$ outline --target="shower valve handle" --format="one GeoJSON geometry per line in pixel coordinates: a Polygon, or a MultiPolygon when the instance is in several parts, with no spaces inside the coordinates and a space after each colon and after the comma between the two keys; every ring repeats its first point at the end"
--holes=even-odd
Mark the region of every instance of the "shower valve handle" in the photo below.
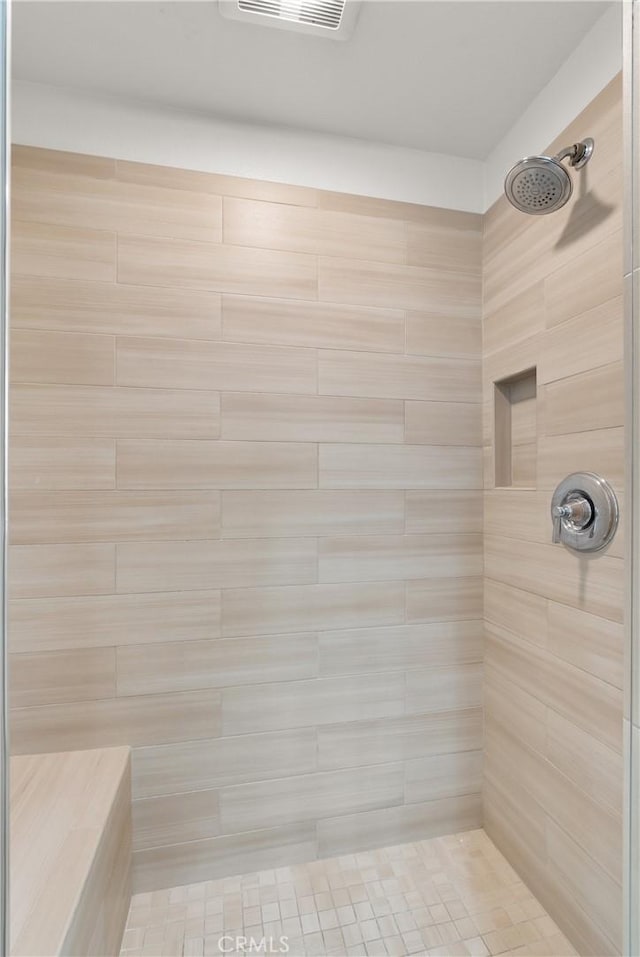
{"type": "Polygon", "coordinates": [[[552,510],[553,526],[553,532],[552,539],[553,543],[559,543],[561,540],[561,528],[562,520],[565,519],[571,523],[575,529],[579,529],[584,528],[591,520],[593,513],[592,505],[586,497],[576,497],[561,504],[553,506],[552,510]]]}
{"type": "Polygon", "coordinates": [[[594,473],[584,472],[570,474],[558,485],[553,494],[550,511],[553,525],[552,536],[553,543],[561,543],[566,547],[577,552],[597,551],[607,546],[614,536],[618,522],[618,505],[614,491],[604,479],[594,473]]]}

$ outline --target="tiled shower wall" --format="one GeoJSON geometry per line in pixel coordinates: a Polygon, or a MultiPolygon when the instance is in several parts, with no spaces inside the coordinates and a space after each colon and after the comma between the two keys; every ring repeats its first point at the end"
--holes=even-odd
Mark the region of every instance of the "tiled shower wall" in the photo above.
{"type": "Polygon", "coordinates": [[[485,613],[488,635],[485,658],[485,746],[484,821],[490,835],[583,954],[621,954],[622,902],[622,735],[624,542],[622,526],[606,553],[582,558],[551,542],[550,500],[553,489],[569,473],[581,470],[597,471],[610,481],[623,505],[624,459],[621,83],[615,79],[549,148],[550,153],[589,134],[597,141],[593,160],[574,179],[574,198],[562,211],[536,219],[520,215],[501,198],[486,215],[484,246],[485,545],[485,613]],[[537,369],[537,465],[532,489],[494,488],[493,381],[533,368],[537,369]]]}
{"type": "Polygon", "coordinates": [[[92,157],[17,147],[14,156],[11,460],[11,692],[13,749],[29,752],[132,745],[137,889],[160,887],[461,830],[481,823],[482,517],[480,326],[481,219],[477,216],[92,157]]]}

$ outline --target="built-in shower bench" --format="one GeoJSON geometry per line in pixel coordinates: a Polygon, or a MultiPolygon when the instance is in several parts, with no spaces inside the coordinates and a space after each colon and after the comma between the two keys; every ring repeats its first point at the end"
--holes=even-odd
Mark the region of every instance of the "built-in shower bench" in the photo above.
{"type": "Polygon", "coordinates": [[[130,748],[121,747],[95,750],[20,756],[10,759],[10,930],[12,955],[84,955],[118,955],[130,900],[131,830],[130,748]]]}

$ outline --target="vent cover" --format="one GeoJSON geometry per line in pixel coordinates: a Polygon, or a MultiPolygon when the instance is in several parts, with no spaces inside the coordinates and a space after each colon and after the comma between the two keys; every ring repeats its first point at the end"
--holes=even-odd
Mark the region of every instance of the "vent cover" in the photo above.
{"type": "Polygon", "coordinates": [[[220,13],[225,17],[251,23],[344,40],[352,33],[358,13],[359,0],[219,0],[220,13]]]}

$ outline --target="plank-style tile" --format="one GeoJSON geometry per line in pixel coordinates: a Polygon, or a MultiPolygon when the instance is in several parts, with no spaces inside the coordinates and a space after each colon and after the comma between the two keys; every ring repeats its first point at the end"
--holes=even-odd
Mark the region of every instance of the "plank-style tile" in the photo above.
{"type": "Polygon", "coordinates": [[[431,578],[407,581],[407,622],[428,621],[442,621],[481,620],[483,612],[483,579],[479,576],[473,577],[431,578]]]}
{"type": "Polygon", "coordinates": [[[43,223],[29,223],[14,221],[11,234],[12,257],[11,271],[16,275],[113,282],[116,277],[116,235],[112,232],[87,228],[71,228],[43,223]]]}
{"type": "Polygon", "coordinates": [[[320,351],[319,356],[319,390],[320,394],[409,399],[439,402],[480,402],[480,365],[477,361],[451,358],[416,356],[399,356],[341,351],[320,351]]]}
{"type": "Polygon", "coordinates": [[[117,282],[138,285],[167,286],[251,295],[313,299],[317,298],[316,258],[305,254],[207,243],[134,236],[125,236],[118,240],[117,282]]]}
{"type": "Polygon", "coordinates": [[[547,436],[620,427],[624,422],[624,379],[622,362],[618,361],[605,366],[551,383],[545,387],[545,427],[547,436]]]}
{"type": "Polygon", "coordinates": [[[481,661],[482,655],[482,624],[478,621],[458,621],[403,625],[388,627],[323,632],[319,637],[319,670],[321,675],[367,674],[377,672],[412,671],[417,668],[426,668],[481,661]]]}
{"type": "Polygon", "coordinates": [[[479,219],[456,223],[451,216],[450,225],[441,223],[427,225],[411,222],[407,223],[408,254],[407,261],[411,264],[440,269],[444,271],[479,275],[481,268],[482,234],[481,223],[479,219]]]}
{"type": "Polygon", "coordinates": [[[271,537],[390,534],[401,533],[404,528],[404,495],[402,491],[309,489],[305,490],[239,491],[223,491],[222,496],[222,538],[256,538],[271,537]]]}
{"type": "Polygon", "coordinates": [[[624,683],[624,629],[622,623],[612,621],[551,601],[548,605],[548,646],[559,657],[621,689],[624,683]]]}
{"type": "Polygon", "coordinates": [[[405,406],[405,441],[409,444],[422,444],[438,446],[481,446],[482,440],[481,405],[476,403],[450,402],[422,402],[406,401],[405,406]]]}
{"type": "Polygon", "coordinates": [[[146,645],[161,642],[192,641],[214,638],[220,636],[220,594],[218,590],[192,591],[120,595],[98,595],[12,600],[8,609],[10,650],[14,652],[37,652],[131,645],[146,645]]]}
{"type": "Polygon", "coordinates": [[[119,440],[117,450],[118,488],[147,489],[157,488],[162,489],[311,489],[317,486],[317,447],[310,443],[245,442],[172,440],[119,440]]]}
{"type": "Polygon", "coordinates": [[[112,491],[94,492],[75,490],[71,491],[13,491],[10,502],[11,516],[10,541],[15,544],[48,544],[80,542],[158,541],[171,540],[210,539],[218,537],[220,532],[220,498],[218,492],[152,491],[112,491]]]}
{"type": "Polygon", "coordinates": [[[24,490],[62,490],[67,489],[88,490],[115,489],[115,440],[107,438],[78,437],[43,434],[30,435],[16,435],[11,438],[11,455],[9,461],[9,486],[13,491],[24,490]]]}
{"type": "Polygon", "coordinates": [[[31,654],[11,654],[10,659],[11,672],[10,695],[10,707],[16,708],[113,697],[115,693],[115,650],[111,648],[99,648],[68,651],[47,652],[31,654]]]}
{"type": "Polygon", "coordinates": [[[314,351],[282,347],[242,345],[223,342],[209,342],[163,338],[137,338],[128,336],[117,338],[117,384],[126,386],[199,390],[226,390],[256,392],[315,393],[317,389],[316,374],[316,357],[314,351]]]}
{"type": "Polygon", "coordinates": [[[115,340],[113,336],[92,335],[36,330],[18,330],[13,331],[11,339],[11,382],[50,383],[86,385],[113,385],[115,373],[115,340]]]}
{"type": "Polygon", "coordinates": [[[319,483],[322,488],[435,489],[477,489],[481,487],[481,449],[473,447],[438,447],[418,445],[322,444],[319,450],[319,483]]]}
{"type": "Polygon", "coordinates": [[[405,344],[405,315],[402,309],[365,307],[320,302],[224,294],[222,298],[223,322],[224,339],[239,342],[291,345],[290,346],[377,352],[403,353],[405,344]]]}
{"type": "Polygon", "coordinates": [[[192,841],[206,840],[219,834],[220,829],[217,791],[200,790],[184,793],[135,800],[132,805],[133,825],[133,849],[137,850],[192,841]]]}
{"type": "Polygon", "coordinates": [[[482,707],[483,683],[483,670],[478,655],[475,663],[460,663],[407,672],[406,701],[405,706],[407,714],[429,712],[461,712],[474,711],[482,707]]]}
{"type": "Polygon", "coordinates": [[[117,648],[117,695],[129,695],[183,691],[239,685],[256,685],[275,680],[292,681],[316,676],[318,672],[317,659],[317,641],[313,634],[280,636],[264,636],[256,638],[237,638],[155,643],[151,658],[148,645],[129,645],[117,648]]]}
{"type": "Polygon", "coordinates": [[[11,316],[14,329],[36,329],[83,334],[150,336],[204,340],[219,339],[221,331],[221,296],[215,292],[118,284],[114,283],[16,275],[12,277],[11,294],[11,316]]]}
{"type": "Polygon", "coordinates": [[[219,434],[219,394],[214,392],[93,386],[20,384],[13,386],[11,400],[12,431],[18,435],[31,435],[41,433],[78,436],[113,437],[214,438],[219,434]]]}
{"type": "Polygon", "coordinates": [[[471,490],[448,490],[442,489],[409,489],[405,492],[406,508],[406,533],[470,534],[483,532],[483,492],[471,490]]]}
{"type": "Polygon", "coordinates": [[[305,584],[315,581],[317,572],[316,542],[312,539],[295,538],[291,539],[271,539],[137,543],[117,544],[117,591],[121,593],[153,592],[174,590],[195,590],[211,588],[247,588],[268,586],[305,584]]]}
{"type": "Polygon", "coordinates": [[[446,315],[439,315],[428,312],[408,311],[407,316],[406,352],[410,354],[429,356],[456,357],[471,359],[477,359],[481,354],[482,324],[476,320],[453,319],[446,315]]]}
{"type": "Polygon", "coordinates": [[[9,597],[14,598],[29,598],[100,594],[108,594],[115,591],[115,544],[84,544],[12,545],[10,550],[9,597]]]}
{"type": "Polygon", "coordinates": [[[554,271],[546,278],[544,293],[545,297],[546,325],[550,327],[587,311],[620,295],[622,271],[622,235],[618,230],[580,256],[579,264],[572,260],[554,271]],[[588,276],[590,281],[584,282],[584,276],[588,276]]]}
{"type": "Polygon", "coordinates": [[[470,577],[482,574],[482,541],[480,535],[428,535],[378,536],[360,536],[340,538],[328,538],[320,540],[318,551],[320,582],[381,580],[454,577],[470,577]]]}
{"type": "Polygon", "coordinates": [[[400,623],[404,618],[404,586],[402,582],[372,583],[328,584],[250,589],[231,589],[223,592],[223,635],[228,636],[290,632],[400,623]]]}
{"type": "Polygon", "coordinates": [[[599,367],[622,361],[624,343],[622,295],[598,305],[583,314],[551,327],[543,337],[543,347],[537,375],[539,382],[546,383],[587,372],[599,367]],[[578,339],[585,345],[576,351],[575,344],[578,339]]]}
{"type": "Polygon", "coordinates": [[[408,761],[405,767],[405,802],[409,804],[459,796],[480,793],[482,784],[482,751],[469,751],[452,754],[440,754],[408,761]]]}
{"type": "Polygon", "coordinates": [[[222,395],[221,408],[222,439],[256,441],[262,440],[304,442],[402,442],[404,438],[404,424],[403,403],[398,400],[341,398],[287,394],[279,395],[227,392],[222,395]]]}

